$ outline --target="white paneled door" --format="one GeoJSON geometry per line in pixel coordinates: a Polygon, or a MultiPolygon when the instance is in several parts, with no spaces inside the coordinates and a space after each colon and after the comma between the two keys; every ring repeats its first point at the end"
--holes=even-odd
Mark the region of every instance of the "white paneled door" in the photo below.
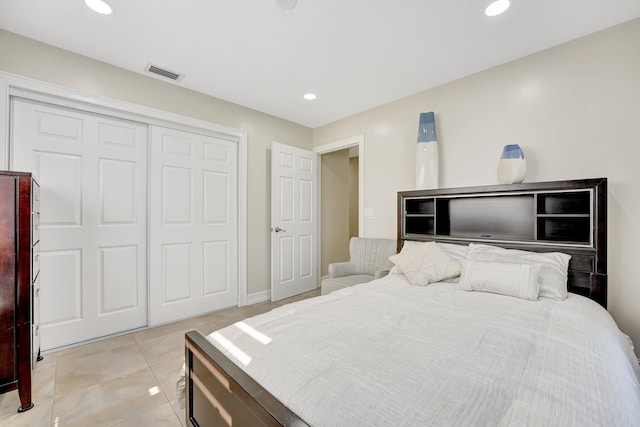
{"type": "Polygon", "coordinates": [[[147,325],[147,285],[146,270],[147,252],[147,125],[34,101],[12,98],[11,169],[33,172],[41,184],[41,299],[42,350],[46,350],[147,325]]]}
{"type": "Polygon", "coordinates": [[[271,197],[271,269],[271,300],[276,301],[317,288],[317,234],[317,194],[318,178],[316,153],[274,142],[272,146],[271,197]]]}
{"type": "Polygon", "coordinates": [[[237,305],[238,283],[238,152],[237,143],[198,134],[160,127],[151,126],[151,136],[150,243],[150,326],[193,316],[237,305]]]}

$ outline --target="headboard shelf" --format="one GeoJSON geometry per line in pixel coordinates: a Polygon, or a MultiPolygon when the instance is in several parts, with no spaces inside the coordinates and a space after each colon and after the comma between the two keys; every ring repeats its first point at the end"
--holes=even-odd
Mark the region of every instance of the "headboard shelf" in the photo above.
{"type": "Polygon", "coordinates": [[[398,193],[398,251],[405,240],[440,241],[466,244],[471,242],[492,244],[509,248],[537,251],[559,251],[572,255],[568,284],[570,291],[588,296],[606,307],[606,277],[607,178],[489,186],[406,191],[398,193]]]}

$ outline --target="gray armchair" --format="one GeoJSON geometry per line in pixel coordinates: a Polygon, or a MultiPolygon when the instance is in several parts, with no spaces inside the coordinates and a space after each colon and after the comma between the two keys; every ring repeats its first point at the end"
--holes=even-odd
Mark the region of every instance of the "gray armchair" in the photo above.
{"type": "Polygon", "coordinates": [[[396,241],[391,239],[359,238],[354,237],[350,241],[349,247],[350,261],[329,264],[328,268],[329,276],[322,280],[321,294],[325,295],[339,289],[361,283],[365,283],[387,275],[393,264],[388,257],[397,253],[396,248],[396,241]]]}

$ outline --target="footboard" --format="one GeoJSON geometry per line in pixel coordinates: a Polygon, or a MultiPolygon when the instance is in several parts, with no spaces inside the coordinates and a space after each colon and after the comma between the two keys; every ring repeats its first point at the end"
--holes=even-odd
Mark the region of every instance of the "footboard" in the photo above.
{"type": "Polygon", "coordinates": [[[298,427],[309,426],[237,366],[196,331],[186,333],[185,357],[186,365],[186,416],[192,426],[293,426],[298,427]]]}

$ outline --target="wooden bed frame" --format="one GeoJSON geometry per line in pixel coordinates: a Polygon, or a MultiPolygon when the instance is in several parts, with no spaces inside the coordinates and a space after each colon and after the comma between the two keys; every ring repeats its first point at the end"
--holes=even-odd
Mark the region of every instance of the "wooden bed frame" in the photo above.
{"type": "MultiPolygon", "coordinates": [[[[590,297],[606,308],[607,300],[607,252],[606,248],[607,216],[607,178],[594,179],[416,191],[398,192],[398,250],[405,240],[438,241],[453,243],[485,243],[509,248],[543,252],[556,251],[571,254],[568,278],[568,291],[590,297]],[[486,213],[486,197],[497,198],[502,196],[533,197],[536,210],[533,216],[535,232],[524,240],[518,230],[518,239],[503,235],[496,236],[486,232],[487,222],[480,223],[476,236],[467,234],[460,238],[454,227],[450,227],[449,214],[454,215],[454,209],[449,209],[452,200],[465,200],[464,203],[479,203],[478,207],[486,213]],[[584,193],[590,194],[588,212],[576,213],[571,209],[572,192],[584,193]],[[587,236],[580,231],[583,241],[565,241],[556,237],[571,235],[575,229],[571,222],[576,217],[579,224],[588,224],[587,236]],[[412,214],[407,211],[407,200],[423,201],[434,209],[412,214]],[[568,207],[568,213],[555,211],[551,214],[544,211],[545,197],[555,201],[560,197],[560,207],[568,207]],[[412,229],[406,225],[426,220],[430,226],[412,229]],[[549,220],[552,224],[553,233],[539,231],[549,220]],[[569,194],[568,203],[562,201],[562,194],[569,194]]],[[[199,333],[192,330],[186,334],[186,418],[194,426],[308,426],[305,422],[238,367],[199,333]]],[[[501,205],[490,202],[491,210],[501,205]]]]}

